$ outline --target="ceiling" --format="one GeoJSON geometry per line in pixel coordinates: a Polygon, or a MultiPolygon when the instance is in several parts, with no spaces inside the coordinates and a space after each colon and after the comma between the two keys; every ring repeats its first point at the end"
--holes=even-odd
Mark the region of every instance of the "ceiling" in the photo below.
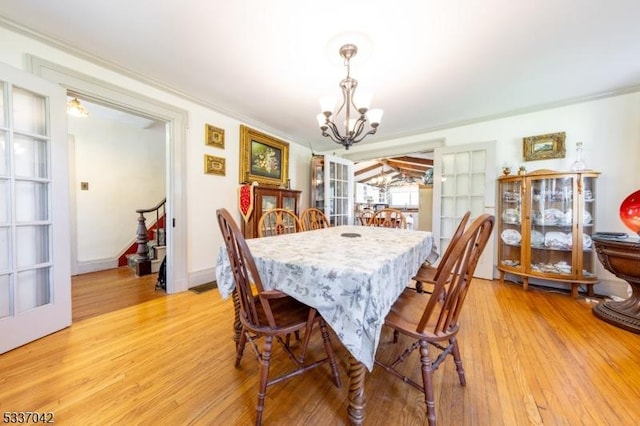
{"type": "Polygon", "coordinates": [[[521,113],[640,88],[640,0],[459,0],[455,1],[403,0],[390,1],[326,0],[318,5],[296,0],[258,0],[228,1],[176,0],[88,2],[84,0],[1,0],[0,5],[0,24],[23,32],[119,72],[181,96],[288,140],[323,151],[341,148],[320,135],[315,119],[321,95],[339,95],[338,83],[346,73],[337,51],[342,42],[355,41],[361,52],[352,60],[351,75],[359,81],[359,89],[373,92],[372,106],[386,110],[377,134],[362,142],[386,140],[512,114],[521,113]]]}
{"type": "Polygon", "coordinates": [[[373,160],[357,162],[354,168],[355,179],[357,182],[381,187],[399,186],[403,186],[407,184],[422,184],[427,183],[426,179],[428,174],[433,172],[433,152],[427,152],[395,157],[381,158],[373,160]]]}

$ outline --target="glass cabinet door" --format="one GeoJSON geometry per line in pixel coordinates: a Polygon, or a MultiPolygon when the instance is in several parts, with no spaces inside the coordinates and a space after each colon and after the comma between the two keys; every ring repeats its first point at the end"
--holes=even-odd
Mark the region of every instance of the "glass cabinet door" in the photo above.
{"type": "Polygon", "coordinates": [[[529,263],[527,267],[530,272],[548,275],[568,276],[573,274],[573,262],[572,249],[574,245],[581,247],[581,242],[576,243],[573,239],[573,231],[574,209],[577,205],[574,201],[574,195],[575,180],[574,176],[560,176],[562,177],[531,179],[530,202],[531,209],[530,211],[529,230],[531,250],[529,263]]]}
{"type": "Polygon", "coordinates": [[[582,276],[586,278],[595,278],[596,274],[596,258],[597,256],[593,250],[593,246],[591,236],[594,232],[595,225],[596,197],[596,179],[593,177],[583,177],[580,200],[582,215],[582,231],[583,229],[582,242],[583,259],[582,266],[582,276]]]}
{"type": "Polygon", "coordinates": [[[273,209],[277,207],[277,196],[275,195],[263,195],[262,198],[262,212],[266,212],[268,210],[273,209]]]}
{"type": "Polygon", "coordinates": [[[312,207],[314,207],[324,211],[325,207],[324,198],[324,157],[314,157],[312,161],[311,186],[312,184],[311,192],[312,198],[311,203],[312,207]]]}
{"type": "Polygon", "coordinates": [[[522,238],[522,184],[523,180],[517,179],[518,180],[503,181],[500,185],[502,201],[499,222],[499,233],[500,237],[499,246],[499,261],[501,266],[509,268],[518,269],[522,269],[522,252],[521,248],[522,238]]]}
{"type": "Polygon", "coordinates": [[[283,196],[282,203],[282,208],[296,212],[296,199],[295,197],[291,197],[283,196]]]}

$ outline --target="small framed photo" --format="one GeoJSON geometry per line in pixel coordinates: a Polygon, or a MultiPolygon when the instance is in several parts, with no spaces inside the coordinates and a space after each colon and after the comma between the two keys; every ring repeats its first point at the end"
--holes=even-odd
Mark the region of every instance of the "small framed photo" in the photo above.
{"type": "Polygon", "coordinates": [[[209,146],[213,146],[219,148],[224,149],[224,129],[219,128],[205,123],[205,144],[209,146]]]}
{"type": "Polygon", "coordinates": [[[204,170],[205,174],[211,174],[225,176],[226,171],[225,170],[226,166],[225,162],[225,158],[217,157],[206,154],[204,154],[204,170]]]}
{"type": "Polygon", "coordinates": [[[564,158],[566,154],[565,143],[566,136],[565,132],[558,132],[549,134],[527,137],[523,138],[523,156],[525,161],[530,161],[551,159],[564,158]]]}
{"type": "Polygon", "coordinates": [[[248,183],[257,182],[261,184],[275,186],[285,186],[288,180],[289,152],[289,143],[280,140],[243,125],[240,126],[240,183],[248,183]]]}

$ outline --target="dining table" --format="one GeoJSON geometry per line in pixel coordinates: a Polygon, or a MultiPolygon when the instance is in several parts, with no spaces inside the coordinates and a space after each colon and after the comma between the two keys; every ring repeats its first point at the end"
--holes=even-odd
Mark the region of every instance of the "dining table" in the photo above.
{"type": "MultiPolygon", "coordinates": [[[[367,371],[373,370],[376,352],[385,318],[394,303],[425,260],[437,257],[432,232],[391,228],[346,225],[315,230],[246,240],[265,288],[278,290],[317,310],[349,353],[349,392],[348,417],[351,424],[361,425],[365,415],[365,379],[367,371]]],[[[223,299],[229,298],[234,292],[235,285],[225,245],[219,249],[216,264],[217,287],[223,299]]],[[[238,316],[239,303],[235,299],[236,318],[234,322],[235,340],[239,339],[240,327],[238,316]]]]}

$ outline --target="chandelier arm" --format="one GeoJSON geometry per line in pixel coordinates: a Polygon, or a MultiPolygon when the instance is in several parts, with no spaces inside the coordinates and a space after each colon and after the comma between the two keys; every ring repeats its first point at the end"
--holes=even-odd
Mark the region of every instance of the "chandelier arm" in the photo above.
{"type": "Polygon", "coordinates": [[[372,128],[372,129],[363,135],[359,138],[358,139],[354,139],[353,143],[357,143],[363,140],[366,136],[375,134],[377,130],[377,128],[372,128]]]}
{"type": "Polygon", "coordinates": [[[331,122],[327,122],[327,126],[331,133],[326,132],[323,132],[323,136],[327,136],[335,142],[341,144],[344,142],[345,138],[340,135],[336,127],[335,123],[331,122]]]}
{"type": "Polygon", "coordinates": [[[363,115],[361,115],[356,122],[354,126],[352,137],[353,139],[357,139],[360,135],[362,132],[364,128],[364,124],[366,123],[366,117],[363,115]]]}

